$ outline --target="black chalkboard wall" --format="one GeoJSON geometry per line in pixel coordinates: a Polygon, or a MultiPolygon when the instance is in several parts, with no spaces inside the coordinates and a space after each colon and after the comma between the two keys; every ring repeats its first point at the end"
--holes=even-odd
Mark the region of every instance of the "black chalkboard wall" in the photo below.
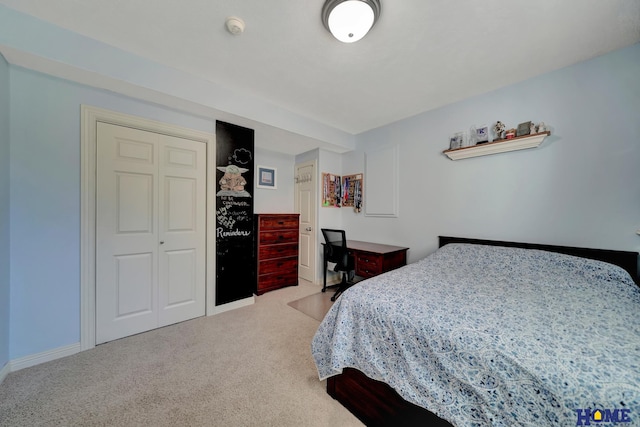
{"type": "Polygon", "coordinates": [[[255,292],[255,273],[256,265],[253,252],[254,240],[253,215],[254,203],[253,193],[254,169],[254,130],[223,122],[216,121],[216,271],[216,306],[249,297],[255,292]]]}

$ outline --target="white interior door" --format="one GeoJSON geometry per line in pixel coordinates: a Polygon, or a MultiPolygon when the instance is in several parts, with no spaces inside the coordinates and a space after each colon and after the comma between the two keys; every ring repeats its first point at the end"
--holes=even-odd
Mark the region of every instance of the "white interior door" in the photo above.
{"type": "Polygon", "coordinates": [[[204,315],[205,291],[205,204],[206,146],[202,143],[104,123],[97,123],[96,219],[96,343],[101,343],[195,317],[204,315]]]}
{"type": "Polygon", "coordinates": [[[206,232],[206,144],[175,137],[159,135],[160,142],[159,217],[159,269],[159,326],[164,326],[203,315],[205,314],[205,277],[206,273],[205,260],[206,232]]]}
{"type": "Polygon", "coordinates": [[[315,282],[316,262],[316,239],[317,233],[315,224],[316,220],[316,186],[315,181],[316,170],[315,162],[311,162],[303,163],[295,166],[296,185],[295,196],[295,200],[296,212],[300,214],[299,247],[299,259],[298,268],[300,277],[308,281],[315,282]]]}

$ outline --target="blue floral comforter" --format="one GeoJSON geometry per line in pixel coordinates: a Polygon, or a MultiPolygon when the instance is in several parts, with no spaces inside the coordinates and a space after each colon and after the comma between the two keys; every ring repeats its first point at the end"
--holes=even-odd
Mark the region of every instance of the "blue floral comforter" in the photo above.
{"type": "Polygon", "coordinates": [[[575,425],[589,413],[609,410],[609,417],[625,417],[640,425],[640,291],[626,271],[616,266],[597,261],[537,250],[450,243],[421,261],[367,280],[347,290],[331,308],[314,336],[312,351],[321,380],[340,373],[344,367],[356,368],[371,378],[387,383],[405,399],[427,409],[458,426],[510,426],[575,425]]]}

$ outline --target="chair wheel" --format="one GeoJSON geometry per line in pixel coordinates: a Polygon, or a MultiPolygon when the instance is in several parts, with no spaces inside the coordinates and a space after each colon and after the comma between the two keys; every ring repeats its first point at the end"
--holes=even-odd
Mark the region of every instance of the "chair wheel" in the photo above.
{"type": "Polygon", "coordinates": [[[332,302],[335,302],[336,298],[335,296],[332,296],[331,299],[332,302]]]}
{"type": "Polygon", "coordinates": [[[323,293],[326,292],[326,288],[324,288],[320,291],[323,293]]]}

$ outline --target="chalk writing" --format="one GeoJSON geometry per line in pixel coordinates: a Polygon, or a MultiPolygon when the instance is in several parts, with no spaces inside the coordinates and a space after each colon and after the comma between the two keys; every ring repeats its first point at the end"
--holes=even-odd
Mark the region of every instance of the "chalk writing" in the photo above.
{"type": "Polygon", "coordinates": [[[225,231],[222,227],[218,227],[216,233],[217,237],[235,237],[240,236],[244,237],[252,235],[251,234],[251,230],[241,230],[237,229],[228,231],[225,231]]]}

